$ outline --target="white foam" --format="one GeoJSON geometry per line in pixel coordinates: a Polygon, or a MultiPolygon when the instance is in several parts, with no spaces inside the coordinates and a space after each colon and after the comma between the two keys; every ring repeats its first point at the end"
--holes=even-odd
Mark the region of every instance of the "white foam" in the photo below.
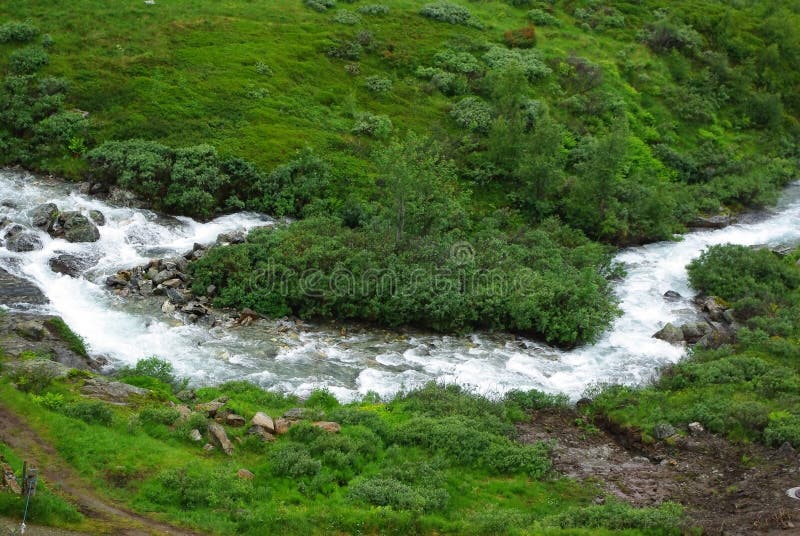
{"type": "Polygon", "coordinates": [[[100,229],[100,240],[93,244],[70,244],[41,233],[43,250],[16,254],[0,248],[0,266],[39,285],[52,303],[45,310],[59,315],[88,342],[91,352],[108,356],[116,364],[131,364],[152,354],[173,362],[177,372],[198,385],[243,378],[272,390],[305,395],[323,386],[342,400],[351,400],[372,390],[386,397],[433,380],[459,383],[486,394],[499,394],[511,389],[539,389],[579,397],[588,386],[605,382],[636,383],[648,380],[661,365],[676,362],[684,356],[684,349],[650,337],[667,322],[682,322],[696,315],[686,300],[670,303],[661,296],[669,289],[691,297],[685,266],[706,247],[713,244],[794,244],[800,242],[800,184],[789,187],[774,214],[761,222],[690,234],[675,242],[664,242],[623,250],[616,257],[628,267],[628,275],[614,287],[624,313],[597,342],[567,352],[511,335],[477,334],[461,337],[415,334],[406,338],[377,330],[347,336],[333,327],[317,327],[294,335],[278,330],[229,330],[187,326],[157,310],[143,311],[110,294],[103,286],[105,276],[151,258],[181,254],[197,243],[212,243],[219,233],[271,224],[271,220],[249,213],[233,214],[204,224],[187,218],[164,218],[147,211],[115,207],[68,191],[66,187],[16,173],[0,172],[0,199],[12,199],[20,209],[7,209],[8,218],[28,225],[27,210],[43,202],[54,202],[63,210],[101,210],[108,220],[100,229]],[[57,251],[94,254],[101,260],[82,278],[76,279],[53,273],[46,262],[57,251]]]}

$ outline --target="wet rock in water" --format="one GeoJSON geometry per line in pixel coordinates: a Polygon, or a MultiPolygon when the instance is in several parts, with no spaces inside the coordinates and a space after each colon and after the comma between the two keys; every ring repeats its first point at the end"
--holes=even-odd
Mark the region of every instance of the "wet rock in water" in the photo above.
{"type": "Polygon", "coordinates": [[[681,294],[677,292],[672,290],[669,290],[663,294],[664,299],[668,301],[677,301],[681,299],[682,298],[681,294]]]}
{"type": "Polygon", "coordinates": [[[98,228],[86,217],[77,211],[61,212],[57,219],[58,227],[56,233],[63,236],[63,238],[69,242],[75,243],[86,242],[96,242],[101,237],[98,228]]]}
{"type": "Polygon", "coordinates": [[[31,224],[35,227],[49,232],[53,227],[57,219],[59,212],[58,207],[53,203],[45,203],[31,209],[28,214],[31,220],[31,224]]]}
{"type": "Polygon", "coordinates": [[[735,220],[727,215],[721,214],[710,216],[699,216],[690,222],[689,227],[715,229],[720,229],[732,224],[735,220]]]}
{"type": "Polygon", "coordinates": [[[663,440],[673,436],[677,433],[674,427],[668,423],[660,423],[654,426],[653,433],[653,437],[659,440],[663,440]]]}
{"type": "Polygon", "coordinates": [[[221,233],[218,237],[216,241],[217,244],[240,244],[246,242],[246,233],[243,231],[237,231],[239,230],[226,233],[221,233]]]}
{"type": "Polygon", "coordinates": [[[688,343],[693,344],[699,341],[704,336],[711,331],[711,326],[704,322],[694,322],[681,325],[681,329],[683,334],[683,339],[688,343]]]}
{"type": "Polygon", "coordinates": [[[187,314],[199,316],[203,316],[207,314],[208,310],[202,305],[195,301],[191,301],[185,306],[181,310],[182,312],[187,314]]]}
{"type": "Polygon", "coordinates": [[[251,325],[249,324],[261,317],[254,311],[248,308],[244,308],[241,312],[236,322],[243,326],[251,325]]]}
{"type": "Polygon", "coordinates": [[[658,339],[674,344],[680,343],[684,341],[684,334],[681,328],[677,327],[671,323],[668,323],[660,330],[651,336],[658,339]]]}
{"type": "Polygon", "coordinates": [[[128,286],[129,281],[122,276],[118,274],[114,275],[106,278],[105,283],[108,286],[114,288],[120,288],[128,286]]]}
{"type": "Polygon", "coordinates": [[[139,292],[144,296],[148,296],[152,295],[154,291],[153,282],[146,279],[139,282],[139,292]]]}
{"type": "Polygon", "coordinates": [[[165,300],[161,308],[162,313],[166,314],[170,314],[174,313],[176,309],[175,305],[170,302],[169,300],[165,300]]]}
{"type": "Polygon", "coordinates": [[[14,201],[10,199],[5,199],[1,201],[0,202],[0,206],[13,209],[17,209],[18,207],[17,203],[14,201]]]}
{"type": "Polygon", "coordinates": [[[254,435],[260,438],[262,442],[274,442],[275,438],[273,434],[265,428],[261,426],[257,425],[253,425],[247,431],[248,435],[254,435]]]}
{"type": "Polygon", "coordinates": [[[71,277],[79,277],[81,273],[92,266],[96,263],[95,259],[82,258],[68,253],[62,253],[48,260],[48,264],[53,272],[67,275],[71,277]]]}
{"type": "MultiPolygon", "coordinates": [[[[177,273],[173,270],[161,270],[151,277],[150,277],[155,285],[159,285],[163,283],[168,280],[174,279],[177,277],[177,273]]],[[[148,276],[151,276],[150,270],[148,270],[148,276]]]]}
{"type": "Polygon", "coordinates": [[[86,379],[80,393],[87,397],[100,399],[118,405],[126,405],[131,402],[131,398],[148,396],[150,390],[137,387],[120,382],[113,381],[109,381],[103,378],[96,377],[86,379]]]}
{"type": "Polygon", "coordinates": [[[216,441],[222,450],[228,455],[232,455],[234,451],[234,446],[230,441],[224,429],[221,425],[212,422],[209,425],[208,429],[211,435],[216,441]]]}
{"type": "Polygon", "coordinates": [[[106,219],[104,214],[98,210],[90,210],[88,214],[91,221],[95,224],[99,226],[105,225],[106,219]]]}
{"type": "Polygon", "coordinates": [[[259,426],[263,428],[267,431],[271,433],[275,433],[275,425],[273,419],[268,415],[262,412],[257,412],[253,417],[251,421],[254,426],[259,426]]]}
{"type": "Polygon", "coordinates": [[[40,305],[49,302],[40,289],[33,284],[25,280],[12,275],[0,267],[0,304],[5,305],[14,305],[25,304],[40,305]]]}
{"type": "Polygon", "coordinates": [[[28,252],[42,249],[43,245],[41,239],[34,232],[27,230],[20,225],[13,225],[5,234],[5,246],[9,251],[18,252],[28,252]]]}
{"type": "Polygon", "coordinates": [[[187,303],[187,299],[185,295],[180,290],[172,288],[166,288],[166,294],[168,299],[172,304],[177,305],[184,305],[187,303]]]}

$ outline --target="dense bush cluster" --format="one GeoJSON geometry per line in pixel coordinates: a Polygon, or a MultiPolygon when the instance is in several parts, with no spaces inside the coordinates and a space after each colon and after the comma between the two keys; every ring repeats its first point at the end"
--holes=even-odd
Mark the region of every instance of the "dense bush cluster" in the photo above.
{"type": "Polygon", "coordinates": [[[38,29],[28,22],[12,21],[8,21],[0,25],[0,43],[23,43],[32,41],[38,34],[38,29]]]}
{"type": "Polygon", "coordinates": [[[368,5],[364,5],[357,8],[357,12],[365,15],[380,16],[388,15],[390,11],[389,6],[381,4],[370,4],[368,5]]]}
{"type": "Polygon", "coordinates": [[[422,16],[435,20],[452,24],[458,24],[479,27],[481,26],[480,22],[474,19],[471,13],[467,8],[445,1],[439,1],[433,3],[427,4],[421,8],[419,12],[422,16]]]}
{"type": "Polygon", "coordinates": [[[355,119],[355,123],[353,127],[352,132],[356,134],[365,135],[377,138],[386,138],[392,133],[392,123],[388,116],[382,114],[377,115],[366,112],[361,112],[356,114],[355,119]]]}

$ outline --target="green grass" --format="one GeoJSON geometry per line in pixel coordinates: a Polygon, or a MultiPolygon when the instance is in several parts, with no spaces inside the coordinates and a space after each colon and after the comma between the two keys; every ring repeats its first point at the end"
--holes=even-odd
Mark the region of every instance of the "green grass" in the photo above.
{"type": "MultiPolygon", "coordinates": [[[[487,421],[485,433],[502,440],[513,419],[524,418],[525,398],[493,402],[454,387],[442,388],[431,386],[384,404],[370,399],[341,407],[330,395],[318,391],[304,406],[343,423],[342,433],[334,436],[311,427],[298,425],[272,445],[234,439],[245,436],[243,429],[227,429],[237,448],[233,458],[216,451],[208,453],[184,437],[185,428],[157,423],[166,412],[154,412],[152,402],[140,408],[113,408],[115,415],[112,425],[89,424],[31,402],[31,397],[14,389],[5,380],[0,383],[3,404],[16,411],[25,411],[28,421],[84,477],[102,493],[125,503],[136,511],[218,534],[261,534],[267,531],[288,534],[359,533],[382,534],[678,534],[684,520],[680,511],[661,518],[659,525],[637,519],[660,515],[654,510],[636,510],[611,502],[610,511],[630,511],[625,524],[608,522],[592,503],[600,489],[552,476],[533,478],[523,473],[499,474],[459,460],[459,455],[407,442],[402,437],[403,424],[426,415],[433,420],[469,416],[469,423],[487,421]],[[376,478],[401,479],[413,493],[444,493],[447,501],[430,509],[404,505],[374,507],[351,498],[349,489],[359,480],[376,478]],[[280,476],[277,467],[295,468],[283,456],[297,448],[307,449],[316,464],[310,473],[302,472],[295,476],[280,476]],[[249,468],[256,476],[252,482],[235,477],[239,468],[249,468]],[[584,527],[571,519],[593,519],[584,527]]],[[[199,402],[223,395],[231,397],[228,406],[248,418],[257,410],[278,416],[299,401],[270,393],[240,381],[198,391],[199,402]]],[[[73,401],[80,380],[62,380],[50,387],[73,401]]],[[[536,404],[560,403],[535,397],[536,404]]]]}

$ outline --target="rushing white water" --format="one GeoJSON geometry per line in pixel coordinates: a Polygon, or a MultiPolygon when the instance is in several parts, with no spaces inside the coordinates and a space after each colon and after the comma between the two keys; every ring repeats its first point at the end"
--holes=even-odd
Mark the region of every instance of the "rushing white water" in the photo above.
{"type": "Polygon", "coordinates": [[[669,289],[691,297],[684,266],[707,246],[722,243],[779,245],[800,243],[800,183],[788,187],[780,204],[759,222],[688,234],[681,241],[657,243],[622,251],[616,259],[627,266],[628,276],[615,286],[624,313],[597,343],[565,352],[534,341],[508,335],[476,333],[462,338],[418,333],[397,333],[356,328],[346,332],[329,326],[301,326],[289,330],[283,322],[260,321],[252,326],[227,329],[187,325],[155,308],[112,295],[102,283],[108,274],[146,262],[148,258],[179,255],[196,243],[212,243],[220,232],[270,225],[272,221],[255,214],[235,214],[202,224],[186,218],[163,218],[147,211],[116,207],[70,192],[66,187],[19,173],[0,171],[0,200],[12,200],[17,208],[2,207],[4,217],[29,227],[28,210],[41,203],[53,202],[62,210],[101,210],[107,219],[95,244],[71,244],[39,232],[44,249],[20,254],[0,248],[0,266],[39,285],[51,302],[39,310],[60,315],[85,340],[93,353],[108,357],[113,365],[130,364],[153,354],[172,362],[178,374],[200,385],[235,379],[247,379],[268,388],[302,395],[324,386],[341,399],[350,400],[373,390],[384,397],[434,379],[472,387],[483,393],[494,394],[517,388],[561,392],[576,398],[591,384],[610,382],[634,384],[650,378],[660,366],[680,360],[685,349],[650,337],[667,322],[682,322],[697,316],[687,300],[667,303],[661,295],[669,289]],[[99,263],[78,279],[51,272],[47,262],[58,251],[99,257],[99,263]]]}

